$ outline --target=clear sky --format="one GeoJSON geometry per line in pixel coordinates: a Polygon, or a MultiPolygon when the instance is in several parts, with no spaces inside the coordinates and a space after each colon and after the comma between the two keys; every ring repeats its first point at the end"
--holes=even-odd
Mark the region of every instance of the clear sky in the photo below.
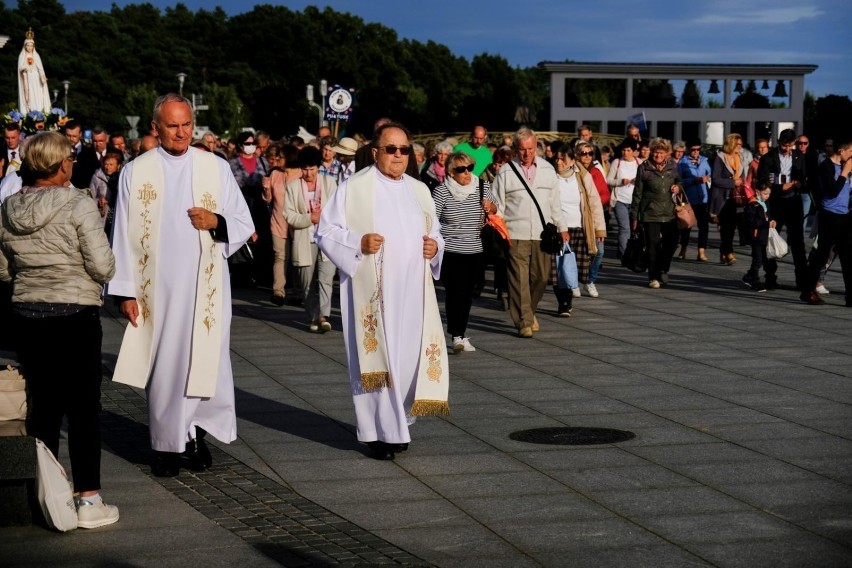
{"type": "MultiPolygon", "coordinates": [[[[606,2],[570,0],[328,0],[300,0],[256,2],[249,0],[184,0],[183,4],[193,11],[218,5],[232,15],[248,11],[259,3],[282,5],[298,11],[309,5],[328,6],[395,29],[400,37],[446,44],[452,52],[467,58],[485,52],[503,55],[513,66],[532,66],[541,61],[630,62],[776,64],[814,64],[820,67],[806,78],[806,89],[818,97],[833,94],[852,96],[852,0],[788,0],[614,1],[606,2]]],[[[67,11],[108,9],[104,0],[64,0],[67,11]]],[[[147,0],[160,8],[176,5],[176,0],[147,0]]],[[[119,6],[141,2],[114,0],[119,6]]]]}

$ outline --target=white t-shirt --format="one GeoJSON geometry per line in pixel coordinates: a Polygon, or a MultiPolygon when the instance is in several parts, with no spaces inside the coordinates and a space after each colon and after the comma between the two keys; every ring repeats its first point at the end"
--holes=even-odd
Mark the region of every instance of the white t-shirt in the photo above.
{"type": "Polygon", "coordinates": [[[618,159],[616,163],[616,172],[615,177],[619,183],[614,189],[615,198],[619,202],[631,204],[635,184],[620,185],[622,179],[635,179],[638,167],[638,161],[626,161],[622,159],[618,159]]]}
{"type": "Polygon", "coordinates": [[[579,189],[576,176],[580,174],[576,173],[568,178],[559,177],[561,206],[566,222],[566,227],[571,228],[582,227],[582,218],[580,208],[581,203],[579,189]]]}

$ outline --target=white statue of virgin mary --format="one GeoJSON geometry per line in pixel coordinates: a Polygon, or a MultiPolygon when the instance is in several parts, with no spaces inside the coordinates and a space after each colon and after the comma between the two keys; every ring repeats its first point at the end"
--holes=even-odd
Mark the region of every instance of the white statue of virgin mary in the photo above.
{"type": "Polygon", "coordinates": [[[36,111],[49,112],[51,105],[51,98],[48,88],[47,79],[41,59],[35,49],[34,34],[31,28],[25,33],[25,41],[18,59],[19,87],[19,111],[25,115],[29,112],[36,111]]]}

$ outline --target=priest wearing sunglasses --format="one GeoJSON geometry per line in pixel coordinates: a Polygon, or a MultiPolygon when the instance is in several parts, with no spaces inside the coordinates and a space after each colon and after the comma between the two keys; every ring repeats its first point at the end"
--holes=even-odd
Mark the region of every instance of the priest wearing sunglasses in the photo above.
{"type": "Polygon", "coordinates": [[[347,353],[349,382],[355,408],[358,441],[367,444],[374,459],[392,460],[398,452],[406,451],[411,440],[409,429],[418,416],[448,415],[448,375],[445,339],[432,280],[440,276],[444,244],[433,201],[426,185],[405,173],[412,155],[409,132],[399,124],[387,123],[377,129],[372,153],[375,164],[355,173],[339,187],[322,212],[316,235],[317,246],[339,268],[344,337],[347,353]]]}

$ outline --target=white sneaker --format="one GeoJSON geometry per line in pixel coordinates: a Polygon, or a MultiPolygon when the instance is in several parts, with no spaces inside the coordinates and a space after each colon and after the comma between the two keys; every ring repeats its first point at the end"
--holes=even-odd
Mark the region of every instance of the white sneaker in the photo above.
{"type": "Polygon", "coordinates": [[[826,295],[830,294],[829,290],[827,289],[823,283],[819,283],[815,290],[818,294],[822,295],[826,295]]]}
{"type": "Polygon", "coordinates": [[[453,351],[456,353],[463,351],[471,352],[477,350],[471,344],[468,338],[459,336],[453,336],[453,351]]]}
{"type": "Polygon", "coordinates": [[[654,279],[649,281],[649,286],[650,288],[655,289],[659,289],[660,287],[660,283],[658,280],[654,279]]]}
{"type": "Polygon", "coordinates": [[[78,522],[78,528],[92,529],[115,523],[119,520],[119,512],[117,507],[112,505],[108,505],[101,500],[96,503],[92,503],[84,498],[79,498],[74,500],[77,506],[78,522]]]}
{"type": "Polygon", "coordinates": [[[574,288],[572,289],[572,293],[573,297],[581,297],[581,292],[579,286],[578,288],[574,288]]]}
{"type": "Polygon", "coordinates": [[[594,283],[590,283],[584,285],[587,294],[591,297],[595,298],[599,297],[599,294],[594,283]]]}

